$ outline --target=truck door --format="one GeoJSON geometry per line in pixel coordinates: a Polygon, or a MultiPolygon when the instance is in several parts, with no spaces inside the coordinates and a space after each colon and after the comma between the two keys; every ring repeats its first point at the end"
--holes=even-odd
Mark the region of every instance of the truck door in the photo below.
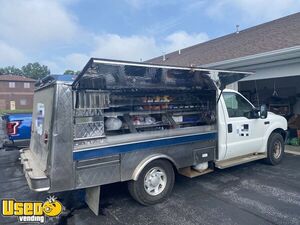
{"type": "Polygon", "coordinates": [[[253,105],[247,100],[243,96],[236,92],[223,92],[223,97],[226,107],[227,111],[227,115],[225,115],[226,125],[227,130],[226,145],[226,154],[225,159],[232,158],[253,153],[258,152],[261,147],[263,142],[264,124],[264,119],[259,118],[253,115],[253,105]]]}

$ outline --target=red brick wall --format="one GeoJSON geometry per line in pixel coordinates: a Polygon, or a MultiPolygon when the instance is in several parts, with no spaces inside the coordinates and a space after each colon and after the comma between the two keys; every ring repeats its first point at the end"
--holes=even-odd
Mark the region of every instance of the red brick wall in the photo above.
{"type": "Polygon", "coordinates": [[[32,109],[33,103],[34,83],[35,82],[14,81],[0,81],[0,110],[6,109],[10,110],[10,101],[15,101],[16,110],[17,109],[32,109]],[[9,82],[15,82],[15,88],[9,88],[9,82]],[[30,88],[24,88],[24,83],[30,83],[30,88]],[[21,105],[21,100],[26,100],[26,105],[21,105]]]}

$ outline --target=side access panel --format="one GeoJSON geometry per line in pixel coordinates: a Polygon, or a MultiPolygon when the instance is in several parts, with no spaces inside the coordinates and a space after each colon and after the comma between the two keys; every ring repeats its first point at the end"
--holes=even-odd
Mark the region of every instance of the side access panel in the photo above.
{"type": "Polygon", "coordinates": [[[211,140],[207,141],[203,141],[195,142],[187,144],[180,144],[161,148],[151,149],[147,149],[131,152],[123,153],[121,156],[121,181],[125,181],[133,179],[135,173],[139,173],[143,166],[148,163],[147,159],[148,160],[152,161],[152,159],[157,158],[165,158],[171,161],[176,168],[178,169],[190,166],[195,165],[202,162],[212,161],[215,159],[216,149],[216,140],[211,140]],[[202,155],[203,151],[206,151],[207,157],[202,158],[202,155]]]}
{"type": "Polygon", "coordinates": [[[120,181],[120,155],[107,156],[93,159],[77,161],[75,162],[76,178],[76,188],[92,187],[96,185],[100,185],[112,183],[120,181]]]}

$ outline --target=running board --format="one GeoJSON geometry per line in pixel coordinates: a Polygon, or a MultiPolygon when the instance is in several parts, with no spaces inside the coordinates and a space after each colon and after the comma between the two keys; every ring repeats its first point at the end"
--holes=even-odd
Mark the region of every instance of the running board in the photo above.
{"type": "Polygon", "coordinates": [[[265,158],[268,157],[264,154],[253,154],[255,155],[250,154],[252,155],[241,156],[243,157],[238,157],[226,160],[220,161],[215,163],[215,167],[220,168],[218,169],[223,169],[234,166],[253,161],[265,158]]]}

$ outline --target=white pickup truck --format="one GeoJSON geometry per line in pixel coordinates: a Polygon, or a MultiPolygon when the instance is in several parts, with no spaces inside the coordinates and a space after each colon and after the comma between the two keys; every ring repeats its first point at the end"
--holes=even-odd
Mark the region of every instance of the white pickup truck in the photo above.
{"type": "Polygon", "coordinates": [[[276,165],[282,160],[284,152],[284,141],[286,136],[287,122],[285,118],[268,112],[266,106],[257,109],[238,92],[231,90],[219,90],[218,85],[224,86],[250,74],[242,72],[213,70],[185,67],[178,67],[92,58],[73,82],[61,82],[49,77],[40,82],[35,91],[30,148],[21,150],[21,160],[28,183],[32,190],[54,192],[79,189],[86,189],[86,202],[97,215],[99,211],[100,191],[101,185],[110,183],[127,181],[129,190],[134,199],[145,205],[155,204],[168,197],[174,185],[175,171],[185,176],[192,177],[199,176],[213,171],[216,167],[221,169],[255,160],[264,159],[268,164],[276,165]]]}

